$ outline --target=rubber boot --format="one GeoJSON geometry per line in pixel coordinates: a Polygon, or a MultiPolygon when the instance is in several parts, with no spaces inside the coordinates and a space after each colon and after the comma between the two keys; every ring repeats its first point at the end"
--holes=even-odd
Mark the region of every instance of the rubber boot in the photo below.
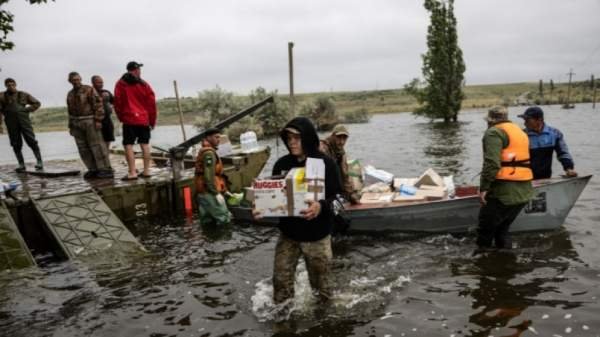
{"type": "Polygon", "coordinates": [[[20,150],[16,150],[14,151],[18,161],[18,167],[14,170],[18,173],[22,173],[25,172],[26,169],[24,160],[22,152],[20,150]]]}
{"type": "Polygon", "coordinates": [[[42,171],[43,169],[43,163],[41,155],[39,148],[33,151],[33,152],[36,159],[36,163],[35,168],[37,171],[42,171]]]}

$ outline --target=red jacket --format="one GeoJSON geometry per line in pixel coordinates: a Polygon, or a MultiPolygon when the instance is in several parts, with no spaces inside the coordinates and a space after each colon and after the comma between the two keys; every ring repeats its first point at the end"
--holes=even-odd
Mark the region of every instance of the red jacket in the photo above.
{"type": "Polygon", "coordinates": [[[131,75],[126,72],[116,84],[114,92],[114,109],[119,120],[126,125],[131,125],[150,126],[154,128],[156,124],[157,110],[154,92],[148,83],[131,75]]]}

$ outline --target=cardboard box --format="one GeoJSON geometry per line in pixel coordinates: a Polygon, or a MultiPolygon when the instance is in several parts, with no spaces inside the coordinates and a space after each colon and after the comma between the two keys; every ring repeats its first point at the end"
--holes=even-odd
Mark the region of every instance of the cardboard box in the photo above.
{"type": "Polygon", "coordinates": [[[286,179],[256,179],[252,186],[251,192],[247,193],[248,196],[253,196],[254,205],[254,209],[259,211],[263,217],[275,217],[288,216],[287,202],[286,183],[286,179]]]}
{"type": "Polygon", "coordinates": [[[394,176],[392,173],[379,169],[377,169],[370,165],[364,166],[364,186],[368,186],[378,182],[382,182],[386,184],[391,185],[393,181],[394,176]]]}
{"type": "Polygon", "coordinates": [[[446,197],[446,193],[445,189],[418,189],[415,195],[416,196],[423,197],[427,200],[440,200],[446,197]]]}
{"type": "Polygon", "coordinates": [[[414,185],[415,187],[419,187],[422,185],[444,186],[443,179],[440,175],[436,173],[433,169],[429,168],[418,178],[417,183],[416,181],[414,185]]]}
{"type": "Polygon", "coordinates": [[[395,194],[394,192],[386,192],[382,193],[363,193],[361,197],[360,202],[362,204],[386,203],[391,203],[394,198],[395,194]]]}
{"type": "Polygon", "coordinates": [[[415,186],[415,184],[418,180],[420,178],[394,178],[393,181],[393,188],[397,191],[399,190],[402,185],[415,186]]]}
{"type": "Polygon", "coordinates": [[[260,212],[263,217],[303,216],[300,211],[307,208],[308,201],[316,201],[325,199],[325,185],[324,181],[325,173],[325,168],[323,159],[307,158],[306,167],[298,168],[294,168],[288,172],[285,178],[279,179],[258,179],[253,183],[254,205],[254,209],[260,212]]]}
{"type": "Polygon", "coordinates": [[[426,200],[425,196],[419,195],[405,195],[398,193],[396,193],[395,198],[394,196],[393,202],[413,202],[424,201],[426,200]]]}

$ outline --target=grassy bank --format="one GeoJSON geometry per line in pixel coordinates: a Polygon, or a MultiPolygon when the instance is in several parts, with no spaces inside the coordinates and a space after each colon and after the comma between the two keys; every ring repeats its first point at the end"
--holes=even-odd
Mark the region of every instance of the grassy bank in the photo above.
{"type": "MultiPolygon", "coordinates": [[[[539,95],[539,87],[537,82],[527,82],[519,83],[484,85],[470,85],[465,87],[466,98],[463,102],[462,109],[483,108],[500,104],[516,105],[521,104],[563,104],[566,98],[567,84],[556,84],[551,96],[549,85],[544,86],[544,96],[539,95]]],[[[296,95],[297,107],[312,101],[318,96],[325,95],[329,96],[334,100],[338,112],[342,114],[347,113],[363,108],[372,114],[385,113],[406,112],[413,111],[417,106],[416,100],[401,89],[342,92],[308,93],[296,95]]],[[[67,124],[67,117],[66,107],[41,108],[32,115],[36,131],[49,131],[66,130],[67,124]]],[[[159,116],[158,125],[171,125],[180,123],[175,98],[163,98],[158,101],[159,116]]],[[[198,99],[190,96],[180,99],[185,123],[193,123],[197,117],[201,115],[198,99]]],[[[592,92],[587,82],[575,82],[571,90],[571,102],[577,103],[584,102],[592,102],[592,92]]],[[[280,95],[283,100],[287,99],[287,95],[280,95]]]]}

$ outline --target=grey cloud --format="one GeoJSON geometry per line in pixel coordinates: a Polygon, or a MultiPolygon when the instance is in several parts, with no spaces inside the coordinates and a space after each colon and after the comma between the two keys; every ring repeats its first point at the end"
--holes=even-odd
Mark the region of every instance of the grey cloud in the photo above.
{"type": "MultiPolygon", "coordinates": [[[[124,1],[60,0],[39,7],[13,0],[7,6],[15,15],[17,29],[11,37],[17,44],[16,50],[0,54],[1,76],[12,76],[19,79],[19,86],[40,98],[47,105],[62,105],[69,86],[65,75],[72,70],[79,70],[87,81],[92,74],[102,74],[109,90],[124,71],[125,62],[133,59],[146,63],[142,74],[153,85],[158,97],[173,96],[172,80],[178,80],[182,95],[189,96],[218,84],[225,89],[244,94],[258,86],[287,92],[287,41],[295,41],[296,92],[398,88],[421,73],[421,54],[425,51],[428,16],[420,1],[366,1],[350,0],[318,1],[314,0],[296,1],[254,0],[244,1],[184,1],[132,0],[124,1]]],[[[600,23],[594,16],[600,11],[600,2],[592,0],[570,1],[548,0],[456,0],[455,9],[459,27],[459,39],[467,66],[466,80],[469,84],[545,80],[553,77],[557,82],[573,66],[578,78],[588,78],[592,72],[599,76],[598,51],[594,56],[593,51],[600,43],[597,39],[600,23]]]]}

